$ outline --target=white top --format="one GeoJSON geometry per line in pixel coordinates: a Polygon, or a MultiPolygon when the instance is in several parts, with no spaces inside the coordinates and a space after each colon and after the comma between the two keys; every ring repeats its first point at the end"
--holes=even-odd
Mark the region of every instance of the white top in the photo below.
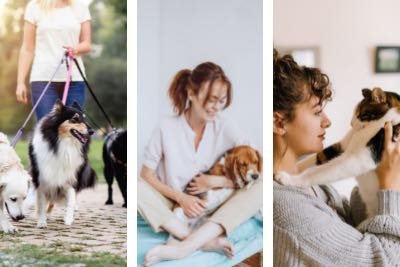
{"type": "Polygon", "coordinates": [[[208,170],[222,154],[232,147],[249,143],[240,130],[229,120],[218,117],[213,121],[207,123],[201,140],[196,151],[194,146],[195,134],[189,125],[184,115],[170,117],[164,120],[159,128],[155,130],[144,153],[144,165],[150,169],[155,171],[162,182],[170,186],[176,190],[183,191],[187,184],[195,176],[200,173],[208,170]]]}
{"type": "MultiPolygon", "coordinates": [[[[33,0],[27,4],[25,12],[25,20],[36,26],[36,41],[34,58],[30,77],[30,81],[49,81],[61,60],[65,50],[62,46],[75,46],[79,44],[79,40],[81,29],[81,23],[91,19],[88,7],[80,0],[75,0],[73,5],[60,8],[55,8],[46,14],[41,10],[37,1],[33,0]]],[[[53,81],[57,81],[61,82],[66,80],[67,69],[64,63],[57,73],[53,81]]],[[[73,66],[72,81],[83,81],[75,65],[73,66]]],[[[78,62],[84,73],[84,68],[81,57],[78,57],[78,62]]]]}

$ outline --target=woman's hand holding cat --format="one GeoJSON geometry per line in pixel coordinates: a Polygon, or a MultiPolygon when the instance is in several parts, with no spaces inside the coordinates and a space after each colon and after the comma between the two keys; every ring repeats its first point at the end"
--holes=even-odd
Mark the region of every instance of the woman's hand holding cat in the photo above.
{"type": "Polygon", "coordinates": [[[400,192],[400,142],[392,142],[393,131],[392,122],[387,122],[384,127],[385,131],[384,145],[384,149],[381,162],[376,168],[376,172],[379,178],[380,189],[387,190],[392,190],[400,192]]]}

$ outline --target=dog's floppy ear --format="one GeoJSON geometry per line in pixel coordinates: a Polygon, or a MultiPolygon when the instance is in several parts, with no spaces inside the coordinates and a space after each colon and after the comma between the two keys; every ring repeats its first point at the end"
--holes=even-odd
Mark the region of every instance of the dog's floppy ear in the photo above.
{"type": "Polygon", "coordinates": [[[260,172],[258,173],[262,173],[263,162],[263,158],[261,154],[256,150],[256,152],[258,159],[257,170],[260,172]]]}
{"type": "Polygon", "coordinates": [[[237,185],[236,177],[238,176],[237,171],[237,159],[235,158],[233,153],[230,153],[226,155],[225,160],[225,171],[228,179],[232,180],[233,183],[235,188],[239,188],[238,183],[237,185]]]}
{"type": "Polygon", "coordinates": [[[65,107],[60,99],[57,99],[53,107],[52,112],[57,113],[62,112],[65,108],[65,107]]]}
{"type": "Polygon", "coordinates": [[[3,191],[6,186],[6,182],[2,182],[1,184],[0,182],[0,193],[3,191]]]}
{"type": "Polygon", "coordinates": [[[8,145],[10,144],[8,139],[6,135],[4,133],[0,132],[0,143],[4,143],[8,145]]]}
{"type": "Polygon", "coordinates": [[[80,111],[80,112],[84,112],[83,111],[81,107],[77,101],[74,101],[72,107],[80,111]]]}

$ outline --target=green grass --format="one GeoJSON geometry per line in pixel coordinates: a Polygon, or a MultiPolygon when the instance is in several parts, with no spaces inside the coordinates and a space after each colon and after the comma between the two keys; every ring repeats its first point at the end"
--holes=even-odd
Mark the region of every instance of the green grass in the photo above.
{"type": "MultiPolygon", "coordinates": [[[[8,259],[8,261],[12,262],[14,266],[36,266],[40,267],[61,266],[59,265],[67,266],[75,264],[80,264],[89,267],[114,267],[127,266],[126,258],[106,252],[98,253],[94,253],[88,256],[76,255],[72,252],[78,251],[72,246],[69,254],[64,253],[60,250],[64,249],[64,246],[44,246],[30,245],[24,244],[26,245],[21,245],[2,251],[8,255],[3,257],[8,259]],[[33,265],[26,265],[31,264],[33,265]]],[[[0,266],[12,266],[4,264],[4,260],[0,258],[0,262],[3,262],[0,266]]],[[[84,248],[80,248],[79,251],[83,249],[84,248]]]]}
{"type": "MultiPolygon", "coordinates": [[[[103,173],[104,164],[102,158],[102,152],[103,140],[101,139],[93,139],[91,143],[88,157],[89,159],[90,164],[97,174],[98,178],[99,183],[105,183],[105,179],[103,173]]],[[[29,160],[28,151],[29,141],[25,140],[21,140],[17,143],[16,147],[16,151],[18,155],[19,155],[21,159],[23,164],[28,171],[29,167],[29,160]]]]}

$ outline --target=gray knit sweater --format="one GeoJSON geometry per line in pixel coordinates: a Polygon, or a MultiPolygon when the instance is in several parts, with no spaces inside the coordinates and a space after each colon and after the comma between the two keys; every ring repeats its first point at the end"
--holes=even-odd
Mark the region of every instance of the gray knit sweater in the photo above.
{"type": "Polygon", "coordinates": [[[313,196],[304,189],[280,185],[274,181],[274,214],[273,218],[274,228],[274,266],[400,266],[400,193],[392,191],[379,191],[379,210],[377,215],[365,221],[365,207],[361,200],[357,187],[352,193],[350,203],[342,198],[332,187],[326,186],[314,187],[318,197],[313,196]]]}

